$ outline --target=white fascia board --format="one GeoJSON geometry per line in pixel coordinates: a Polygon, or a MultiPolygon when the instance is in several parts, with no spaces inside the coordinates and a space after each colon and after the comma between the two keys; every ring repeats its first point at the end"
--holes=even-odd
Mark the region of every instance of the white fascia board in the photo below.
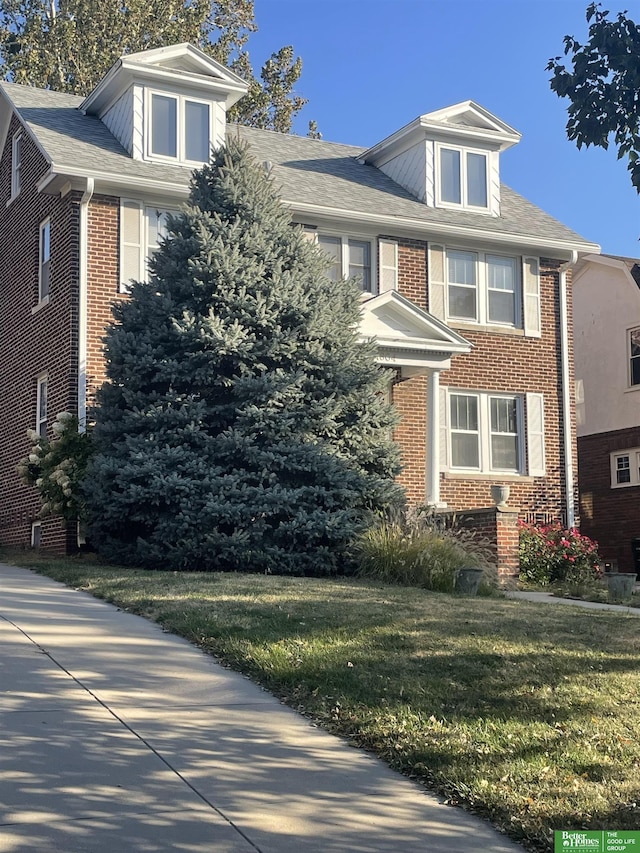
{"type": "MultiPolygon", "coordinates": [[[[364,301],[362,307],[364,312],[375,314],[376,310],[390,304],[399,306],[400,311],[413,317],[418,323],[435,330],[443,336],[444,340],[437,341],[433,340],[429,344],[434,350],[445,350],[453,352],[470,352],[473,345],[467,340],[444,323],[423,309],[416,305],[398,291],[394,290],[389,290],[364,301]]],[[[413,348],[414,344],[409,342],[406,337],[398,340],[404,341],[406,346],[413,348]]],[[[395,340],[392,335],[384,340],[395,340]]],[[[422,346],[422,343],[414,346],[422,346]]]]}
{"type": "Polygon", "coordinates": [[[442,239],[446,238],[474,240],[483,243],[492,242],[502,245],[517,246],[529,252],[542,252],[555,251],[563,254],[553,256],[558,258],[571,257],[573,251],[584,253],[600,253],[600,246],[594,243],[557,240],[525,234],[514,234],[435,222],[397,216],[348,210],[282,199],[283,203],[297,216],[311,215],[348,223],[357,222],[385,228],[385,233],[401,236],[414,236],[418,234],[425,240],[425,234],[438,236],[442,239]]]}
{"type": "MultiPolygon", "coordinates": [[[[522,137],[519,132],[494,114],[473,100],[467,100],[457,104],[424,114],[421,118],[427,122],[440,124],[448,121],[453,117],[469,112],[474,113],[489,125],[486,131],[500,134],[517,142],[522,137]]],[[[466,127],[464,124],[459,126],[466,127]]]]}
{"type": "Polygon", "coordinates": [[[78,168],[71,172],[67,167],[59,166],[52,164],[49,172],[43,178],[38,185],[39,191],[43,191],[49,185],[58,178],[66,181],[70,181],[75,188],[74,179],[94,178],[95,183],[95,193],[105,193],[114,192],[115,194],[126,195],[136,190],[162,196],[176,197],[178,201],[188,198],[190,190],[189,186],[191,171],[185,178],[184,183],[175,183],[160,179],[152,179],[135,176],[115,175],[111,173],[104,173],[97,170],[90,170],[78,168]]]}
{"type": "Polygon", "coordinates": [[[152,50],[122,57],[116,61],[95,88],[79,106],[81,112],[101,115],[116,98],[136,80],[149,81],[156,84],[166,83],[184,85],[204,91],[225,94],[228,106],[233,106],[248,90],[248,84],[237,75],[207,56],[202,51],[187,44],[152,50]],[[203,67],[203,73],[177,70],[153,64],[152,59],[159,56],[170,59],[184,55],[186,53],[203,67]]]}

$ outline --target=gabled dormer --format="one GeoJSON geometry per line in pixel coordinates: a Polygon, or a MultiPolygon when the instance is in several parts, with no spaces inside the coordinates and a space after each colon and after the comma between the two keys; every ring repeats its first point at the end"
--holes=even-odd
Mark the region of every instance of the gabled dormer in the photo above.
{"type": "Polygon", "coordinates": [[[499,216],[500,212],[500,182],[499,159],[500,153],[518,142],[521,137],[519,133],[473,101],[465,102],[420,116],[364,153],[359,159],[378,168],[428,206],[499,216]]]}
{"type": "Polygon", "coordinates": [[[145,51],[121,57],[79,107],[83,112],[98,117],[129,153],[133,159],[185,165],[193,168],[208,160],[211,146],[216,147],[224,142],[226,113],[247,91],[247,84],[238,76],[189,43],[145,51]]]}

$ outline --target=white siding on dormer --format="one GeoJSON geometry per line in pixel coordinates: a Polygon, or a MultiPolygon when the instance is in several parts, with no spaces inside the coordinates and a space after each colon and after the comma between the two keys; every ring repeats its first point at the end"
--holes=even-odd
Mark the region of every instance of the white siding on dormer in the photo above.
{"type": "Polygon", "coordinates": [[[133,90],[132,108],[133,112],[133,148],[132,155],[135,160],[144,160],[144,88],[140,85],[134,85],[133,90]]]}
{"type": "Polygon", "coordinates": [[[421,201],[426,201],[426,154],[425,145],[422,141],[378,167],[393,180],[421,201]]]}
{"type": "Polygon", "coordinates": [[[425,201],[428,207],[435,207],[435,171],[434,167],[435,149],[435,143],[431,140],[426,140],[426,194],[425,201]]]}
{"type": "Polygon", "coordinates": [[[102,121],[111,132],[127,151],[133,157],[133,89],[131,87],[124,93],[118,99],[107,111],[102,117],[102,121]]]}
{"type": "Polygon", "coordinates": [[[490,209],[493,216],[500,216],[500,191],[499,152],[491,152],[489,156],[489,179],[490,209]]]}

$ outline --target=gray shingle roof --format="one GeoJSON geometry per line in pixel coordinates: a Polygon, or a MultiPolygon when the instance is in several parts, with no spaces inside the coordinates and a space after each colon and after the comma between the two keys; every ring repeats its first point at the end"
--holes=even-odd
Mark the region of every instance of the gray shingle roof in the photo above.
{"type": "MultiPolygon", "coordinates": [[[[291,203],[318,205],[364,214],[375,213],[423,222],[427,230],[429,224],[472,228],[492,234],[517,235],[576,244],[588,244],[586,240],[503,184],[501,191],[501,215],[497,217],[428,207],[375,167],[359,163],[356,158],[364,152],[363,148],[239,126],[230,126],[228,132],[237,134],[248,142],[258,162],[270,161],[274,166],[273,176],[284,198],[291,203]]],[[[10,83],[0,84],[55,166],[73,175],[75,169],[98,172],[118,178],[145,179],[185,185],[191,171],[186,167],[144,162],[133,160],[105,126],[95,117],[84,115],[77,109],[83,98],[10,83]]]]}

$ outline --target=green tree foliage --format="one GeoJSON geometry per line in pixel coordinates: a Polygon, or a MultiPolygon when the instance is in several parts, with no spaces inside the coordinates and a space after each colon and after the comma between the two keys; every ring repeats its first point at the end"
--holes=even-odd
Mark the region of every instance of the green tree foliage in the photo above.
{"type": "Polygon", "coordinates": [[[624,12],[617,14],[615,20],[610,19],[608,10],[602,11],[600,4],[592,3],[587,8],[586,18],[589,23],[588,40],[584,45],[568,34],[564,39],[564,55],[569,58],[569,68],[564,64],[567,60],[559,56],[550,60],[547,69],[553,72],[550,85],[559,97],[569,97],[567,135],[578,147],[594,145],[607,149],[612,136],[620,159],[627,157],[632,183],[640,193],[640,163],[638,159],[640,151],[640,28],[624,12]]]}
{"type": "Polygon", "coordinates": [[[30,454],[21,460],[18,466],[18,472],[24,482],[35,486],[41,497],[42,505],[39,516],[60,515],[68,522],[83,521],[85,514],[85,502],[82,484],[92,449],[91,432],[80,431],[78,418],[67,412],[61,412],[57,416],[52,428],[54,435],[52,439],[39,435],[33,430],[28,430],[28,436],[34,443],[30,454]]]}
{"type": "Polygon", "coordinates": [[[397,449],[389,437],[395,417],[386,399],[387,375],[376,366],[374,344],[359,342],[360,290],[352,281],[333,281],[326,275],[327,259],[291,222],[263,168],[254,164],[243,145],[233,140],[193,177],[190,201],[181,214],[169,219],[169,235],[152,260],[150,282],[133,284],[130,299],[117,304],[106,339],[107,381],[99,391],[94,436],[96,451],[87,476],[93,543],[107,558],[152,568],[320,573],[340,570],[344,549],[375,512],[402,500],[402,491],[393,479],[399,470],[397,449]]]}
{"type": "Polygon", "coordinates": [[[284,132],[290,131],[293,118],[307,102],[293,92],[303,66],[290,45],[275,52],[264,65],[259,80],[254,74],[246,48],[249,35],[257,30],[252,0],[103,0],[3,0],[0,4],[0,76],[15,82],[87,96],[120,55],[189,41],[232,69],[249,83],[249,92],[229,113],[231,121],[284,132]]]}

